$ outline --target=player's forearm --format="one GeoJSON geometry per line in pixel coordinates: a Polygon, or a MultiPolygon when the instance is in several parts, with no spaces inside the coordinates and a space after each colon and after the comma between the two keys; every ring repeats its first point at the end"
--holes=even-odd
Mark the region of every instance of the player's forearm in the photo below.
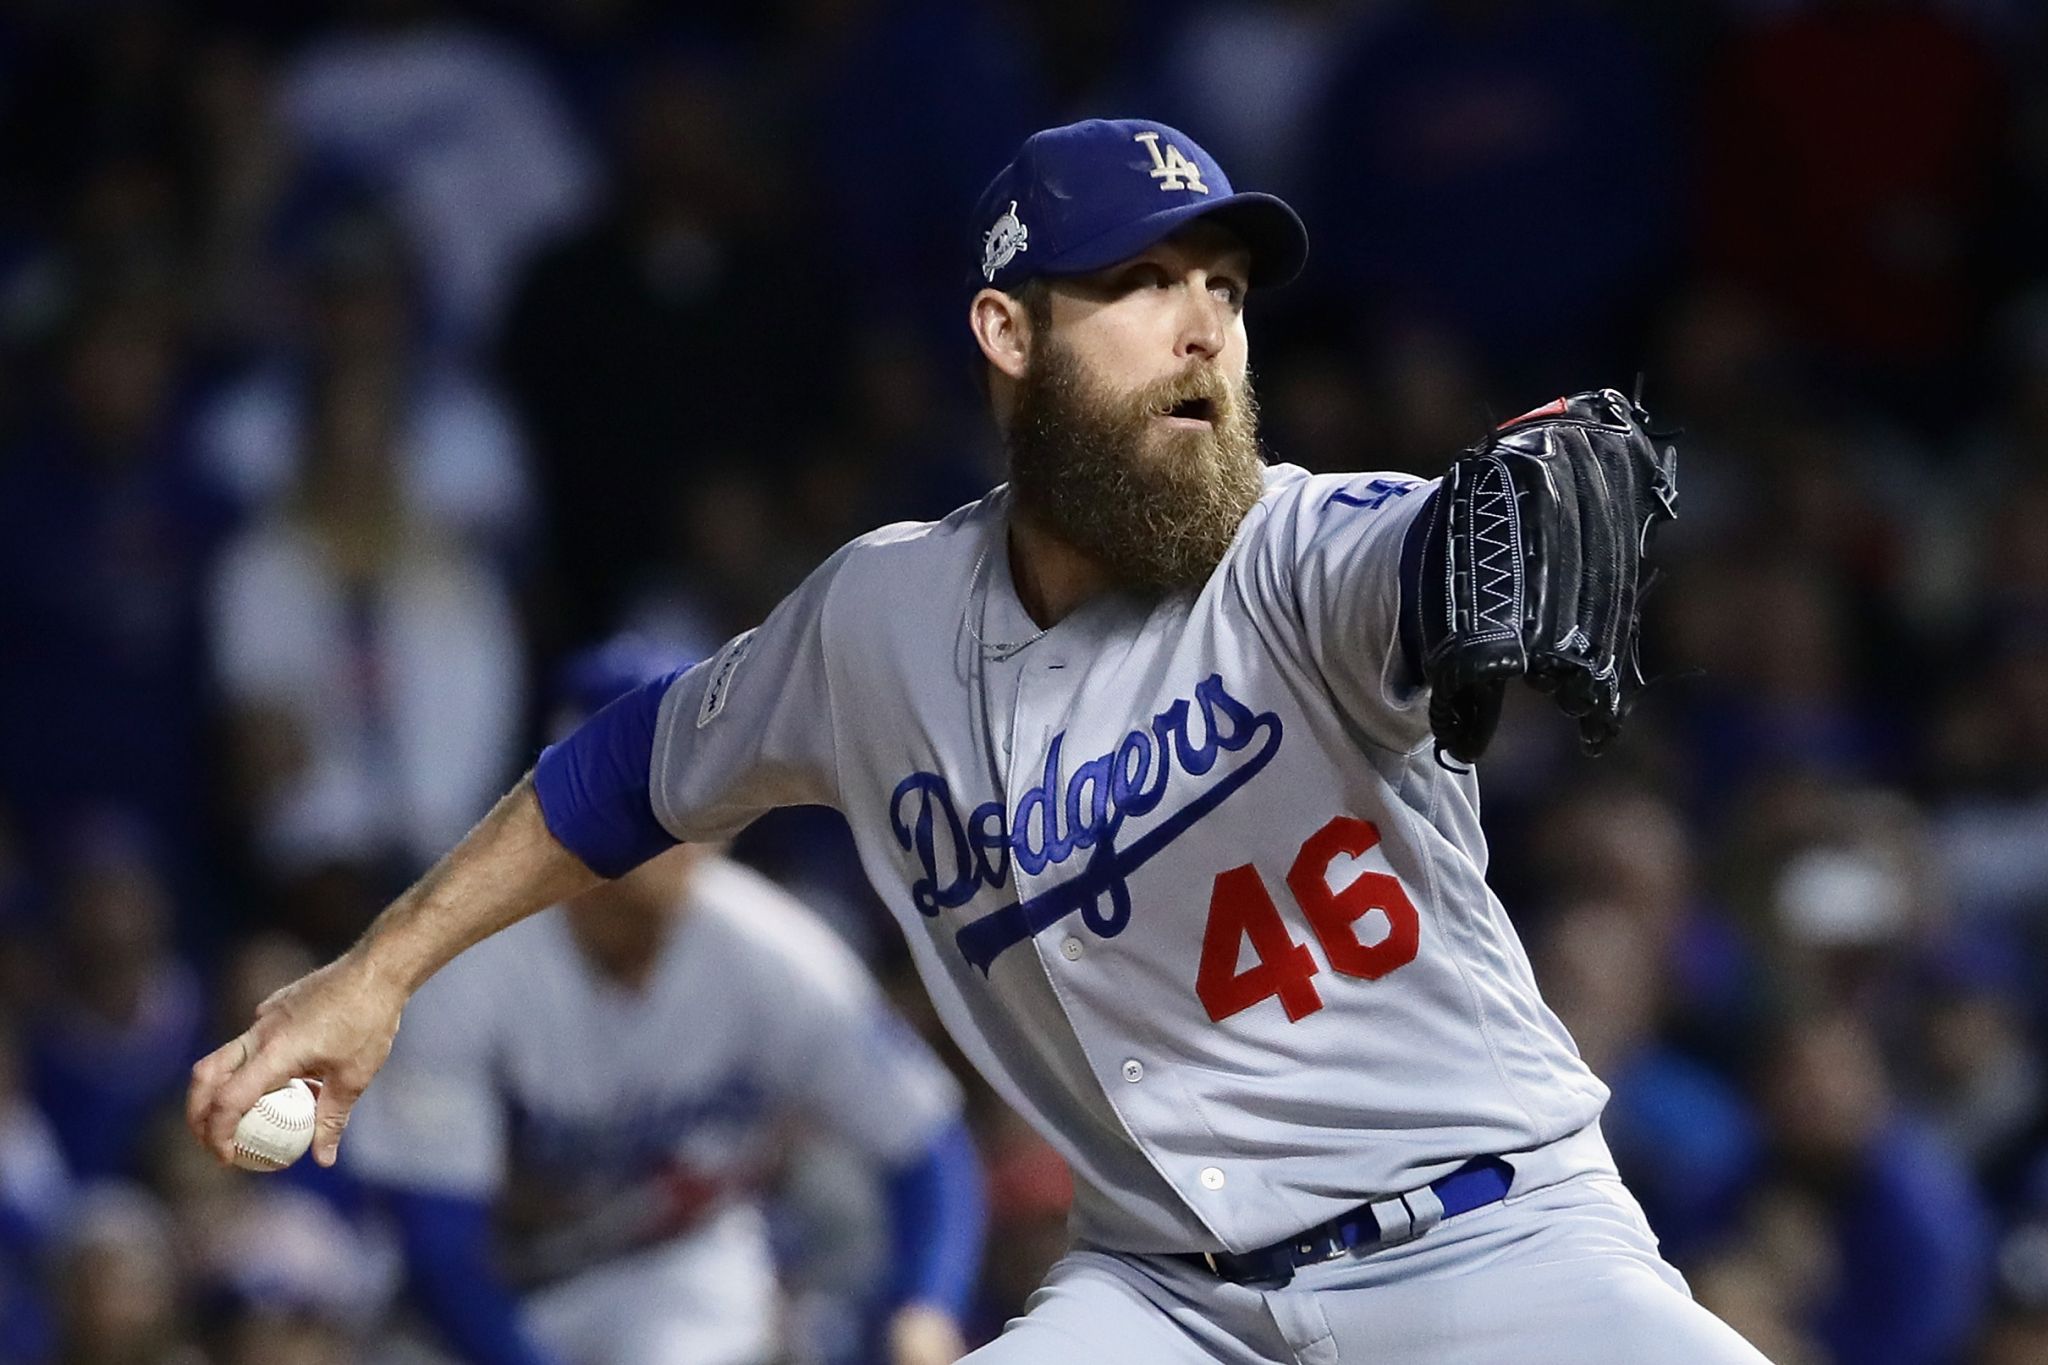
{"type": "Polygon", "coordinates": [[[399,984],[409,994],[461,951],[539,910],[585,891],[602,879],[550,833],[530,776],[522,779],[462,841],[379,916],[353,951],[379,975],[399,984]]]}

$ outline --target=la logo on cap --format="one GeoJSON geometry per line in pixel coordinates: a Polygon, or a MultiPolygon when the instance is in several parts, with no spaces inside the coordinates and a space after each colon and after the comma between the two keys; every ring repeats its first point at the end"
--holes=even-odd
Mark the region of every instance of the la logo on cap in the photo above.
{"type": "Polygon", "coordinates": [[[1146,144],[1154,167],[1148,174],[1160,182],[1159,187],[1162,191],[1190,189],[1206,195],[1210,191],[1202,180],[1199,167],[1191,161],[1172,143],[1167,144],[1163,154],[1160,148],[1158,132],[1147,131],[1136,134],[1134,140],[1146,144]]]}
{"type": "Polygon", "coordinates": [[[985,279],[992,282],[995,275],[1019,253],[1028,249],[1028,230],[1017,216],[1018,202],[1013,199],[1008,208],[995,222],[984,236],[982,271],[985,279]]]}

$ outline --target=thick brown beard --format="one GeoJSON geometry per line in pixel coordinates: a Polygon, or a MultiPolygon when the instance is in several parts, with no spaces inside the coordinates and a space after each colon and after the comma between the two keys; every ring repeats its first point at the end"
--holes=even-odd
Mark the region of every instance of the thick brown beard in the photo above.
{"type": "Polygon", "coordinates": [[[1198,586],[1212,574],[1263,488],[1254,396],[1249,377],[1236,389],[1212,367],[1198,368],[1127,395],[1109,393],[1091,382],[1075,356],[1049,336],[1041,336],[1020,386],[1007,437],[1012,486],[1020,509],[1040,525],[1103,565],[1121,587],[1156,593],[1198,586]],[[1211,404],[1211,430],[1162,429],[1155,419],[1173,404],[1200,397],[1211,404]]]}

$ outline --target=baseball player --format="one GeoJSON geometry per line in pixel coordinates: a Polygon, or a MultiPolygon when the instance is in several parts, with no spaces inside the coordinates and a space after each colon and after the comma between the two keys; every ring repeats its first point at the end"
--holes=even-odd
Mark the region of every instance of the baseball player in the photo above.
{"type": "MultiPolygon", "coordinates": [[[[961,1354],[957,1320],[973,1287],[983,1225],[979,1170],[952,1076],[896,1016],[852,953],[804,907],[767,879],[698,845],[683,845],[510,929],[455,961],[417,994],[379,1084],[356,1109],[347,1165],[383,1195],[400,1228],[416,1298],[448,1341],[477,1365],[652,1365],[672,1361],[748,1365],[780,1357],[775,1272],[757,1192],[780,1154],[781,1129],[819,1121],[853,1142],[881,1172],[894,1228],[894,1365],[937,1365],[961,1354]]],[[[571,722],[670,669],[667,654],[627,636],[569,659],[559,687],[571,722]]]]}
{"type": "Polygon", "coordinates": [[[1641,550],[1676,498],[1672,454],[1657,449],[1636,403],[1608,389],[1560,400],[1506,424],[1429,484],[1401,474],[1315,475],[1260,459],[1248,373],[1247,294],[1291,279],[1307,253],[1299,218],[1275,197],[1239,192],[1193,140],[1156,122],[1093,120],[1034,134],[988,188],[975,223],[969,322],[1010,459],[1010,482],[939,522],[884,528],[844,546],[762,622],[693,670],[620,699],[563,743],[347,955],[287,990],[194,1072],[190,1122],[218,1155],[243,1107],[293,1073],[327,1077],[316,1151],[331,1160],[349,1106],[377,1068],[408,992],[469,943],[678,841],[720,839],[772,806],[820,801],[847,813],[870,879],[895,910],[936,1007],[967,1056],[1063,1153],[1076,1174],[1075,1247],[980,1362],[1754,1363],[1756,1352],[1692,1300],[1617,1177],[1596,1123],[1607,1094],[1544,1004],[1505,911],[1487,887],[1476,774],[1508,682],[1519,676],[1555,697],[1595,750],[1613,737],[1640,683],[1634,657],[1641,550]]]}

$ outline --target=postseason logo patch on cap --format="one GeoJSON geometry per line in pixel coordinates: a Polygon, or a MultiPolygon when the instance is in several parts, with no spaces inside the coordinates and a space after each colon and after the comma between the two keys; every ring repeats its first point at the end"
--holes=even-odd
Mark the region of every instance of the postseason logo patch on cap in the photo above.
{"type": "Polygon", "coordinates": [[[998,218],[984,236],[981,272],[986,280],[993,281],[995,275],[1019,253],[1028,250],[1028,229],[1017,216],[1018,201],[1012,199],[1007,210],[998,218]]]}

